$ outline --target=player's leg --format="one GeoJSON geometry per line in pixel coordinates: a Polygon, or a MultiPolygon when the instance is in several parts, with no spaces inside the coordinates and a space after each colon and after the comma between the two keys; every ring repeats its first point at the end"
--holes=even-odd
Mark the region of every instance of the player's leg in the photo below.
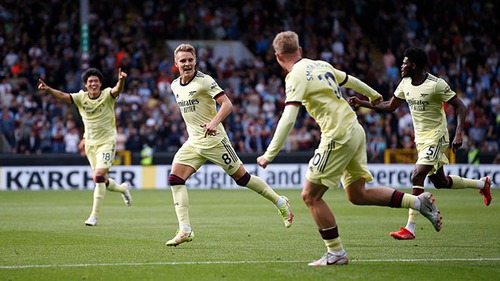
{"type": "Polygon", "coordinates": [[[192,241],[194,237],[194,233],[191,226],[188,209],[189,207],[189,201],[188,194],[185,182],[205,161],[202,157],[200,157],[194,148],[187,144],[184,144],[179,150],[174,157],[171,173],[168,178],[168,181],[171,188],[175,210],[178,221],[178,229],[176,235],[171,239],[166,242],[166,246],[176,246],[182,243],[192,241]]]}
{"type": "MultiPolygon", "coordinates": [[[[400,227],[399,231],[395,232],[390,232],[390,235],[394,238],[400,240],[410,240],[415,239],[415,234],[417,218],[420,213],[419,210],[409,209],[408,214],[408,218],[407,223],[405,227],[400,227]]],[[[420,165],[417,164],[414,168],[411,179],[413,187],[412,188],[412,195],[419,196],[425,192],[424,188],[424,184],[425,178],[427,174],[432,168],[432,166],[420,165]]]]}
{"type": "Polygon", "coordinates": [[[123,183],[119,185],[111,178],[110,179],[108,173],[116,154],[116,140],[111,141],[98,146],[97,156],[100,163],[97,165],[104,167],[109,167],[106,171],[106,189],[113,192],[120,192],[124,201],[127,206],[131,206],[132,198],[130,192],[130,188],[128,183],[123,183]]]}
{"type": "MultiPolygon", "coordinates": [[[[419,211],[413,209],[409,209],[407,223],[405,227],[400,227],[400,230],[396,232],[391,232],[390,235],[394,238],[400,240],[410,240],[415,239],[416,225],[417,219],[420,213],[419,211]]],[[[411,179],[412,183],[412,195],[419,196],[425,192],[424,187],[424,182],[427,174],[432,170],[432,166],[428,165],[419,165],[417,164],[414,168],[411,179]]]]}
{"type": "MultiPolygon", "coordinates": [[[[350,150],[351,140],[344,144],[339,144],[327,138],[322,138],[318,147],[314,152],[314,156],[310,159],[306,175],[306,180],[304,188],[302,192],[302,198],[309,210],[318,228],[318,230],[327,248],[327,251],[322,258],[308,264],[318,266],[335,264],[342,265],[348,263],[348,258],[342,245],[334,215],[323,198],[324,193],[328,190],[328,187],[335,188],[339,186],[339,182],[344,170],[348,164],[352,156],[352,150],[350,150]]],[[[365,139],[364,134],[355,136],[365,139]]],[[[361,132],[364,130],[360,127],[361,132]]]]}
{"type": "Polygon", "coordinates": [[[93,204],[91,213],[89,217],[85,222],[85,225],[89,226],[93,226],[97,225],[99,217],[101,207],[103,203],[106,190],[105,182],[106,180],[106,173],[105,169],[101,168],[97,168],[94,173],[93,180],[94,178],[95,186],[93,197],[93,204]]]}
{"type": "MultiPolygon", "coordinates": [[[[449,143],[447,136],[436,139],[429,139],[421,143],[417,143],[416,146],[418,155],[418,159],[414,168],[411,179],[412,183],[412,194],[418,196],[424,192],[424,182],[427,175],[436,173],[444,165],[448,164],[449,162],[446,156],[445,151],[449,143]]],[[[415,238],[416,226],[417,218],[420,213],[414,210],[410,209],[408,215],[407,223],[405,227],[400,227],[400,230],[396,232],[390,232],[390,235],[394,238],[400,240],[410,240],[415,238]]]]}
{"type": "Polygon", "coordinates": [[[114,192],[120,192],[124,201],[127,206],[131,206],[132,202],[132,197],[130,191],[130,185],[126,182],[124,182],[118,185],[113,179],[108,177],[108,181],[106,185],[107,190],[114,192]]]}
{"type": "Polygon", "coordinates": [[[224,138],[219,145],[211,149],[203,151],[203,154],[207,159],[221,167],[226,173],[232,177],[239,186],[246,187],[252,190],[261,196],[265,198],[275,205],[284,222],[285,227],[291,227],[293,221],[294,215],[291,209],[288,198],[279,195],[263,180],[259,177],[248,173],[230,143],[228,139],[224,138]]]}
{"type": "Polygon", "coordinates": [[[491,202],[492,198],[490,190],[492,180],[488,177],[484,177],[478,180],[465,178],[454,175],[445,176],[443,167],[439,168],[434,175],[429,175],[429,178],[435,187],[439,189],[443,188],[454,189],[463,189],[467,188],[478,189],[483,198],[484,202],[488,207],[491,202]]]}
{"type": "Polygon", "coordinates": [[[249,174],[246,170],[241,164],[237,171],[233,174],[231,176],[239,186],[246,187],[252,190],[275,205],[277,209],[283,220],[285,227],[290,228],[293,222],[294,215],[290,205],[289,199],[287,197],[278,195],[266,182],[259,177],[254,175],[249,174]]]}
{"type": "Polygon", "coordinates": [[[90,145],[85,144],[86,155],[91,166],[93,173],[93,178],[95,185],[93,195],[93,203],[91,213],[89,217],[85,222],[85,225],[89,226],[93,226],[97,225],[98,220],[100,211],[104,198],[106,190],[105,183],[107,174],[105,168],[103,168],[103,164],[102,157],[98,159],[98,146],[90,145]]]}
{"type": "Polygon", "coordinates": [[[327,248],[327,252],[319,260],[309,263],[310,266],[341,265],[348,264],[348,258],[340,239],[338,228],[335,218],[331,210],[323,198],[324,193],[328,190],[328,187],[320,184],[316,184],[306,179],[305,185],[302,191],[301,195],[304,202],[308,208],[318,228],[318,230],[327,248]]]}
{"type": "MultiPolygon", "coordinates": [[[[404,194],[391,188],[380,186],[367,189],[364,184],[373,179],[372,175],[368,168],[367,162],[365,132],[361,126],[356,126],[351,133],[351,139],[347,142],[343,144],[335,144],[335,149],[332,150],[332,155],[328,158],[333,158],[333,160],[329,160],[328,168],[332,170],[336,170],[337,177],[341,173],[341,180],[347,197],[349,201],[356,205],[375,205],[382,206],[401,207],[399,201],[402,201],[404,194]]],[[[413,207],[408,202],[408,206],[402,207],[413,207]]],[[[413,197],[409,196],[408,198],[415,200],[413,197]]]]}

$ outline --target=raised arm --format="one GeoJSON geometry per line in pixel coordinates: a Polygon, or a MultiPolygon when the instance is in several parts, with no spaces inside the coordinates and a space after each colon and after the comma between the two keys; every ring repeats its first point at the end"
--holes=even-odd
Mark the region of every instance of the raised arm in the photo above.
{"type": "Polygon", "coordinates": [[[46,84],[43,80],[39,79],[38,82],[39,82],[38,89],[44,91],[48,93],[55,98],[61,100],[66,103],[71,104],[73,103],[73,100],[71,99],[71,95],[68,93],[63,92],[59,90],[52,88],[46,84]]]}
{"type": "Polygon", "coordinates": [[[122,68],[119,68],[118,73],[118,81],[116,85],[111,89],[111,95],[116,98],[116,96],[117,98],[122,91],[123,91],[126,77],[127,77],[127,74],[120,69],[122,68]]]}

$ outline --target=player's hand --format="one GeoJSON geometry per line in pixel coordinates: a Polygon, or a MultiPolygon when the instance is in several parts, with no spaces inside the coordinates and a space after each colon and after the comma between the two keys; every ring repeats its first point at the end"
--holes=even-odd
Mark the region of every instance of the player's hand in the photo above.
{"type": "Polygon", "coordinates": [[[119,68],[118,73],[118,79],[125,79],[127,76],[127,74],[120,69],[122,68],[119,68]]]}
{"type": "Polygon", "coordinates": [[[375,107],[375,106],[383,101],[383,98],[381,97],[375,100],[370,101],[370,105],[373,107],[375,107]]]}
{"type": "Polygon", "coordinates": [[[85,143],[85,138],[82,138],[78,146],[79,151],[80,150],[84,149],[85,143]]]}
{"type": "Polygon", "coordinates": [[[43,80],[39,79],[38,82],[39,82],[38,86],[38,90],[44,90],[44,91],[48,89],[49,88],[45,83],[43,80]]]}
{"type": "Polygon", "coordinates": [[[205,124],[201,124],[200,126],[206,129],[204,137],[206,138],[208,136],[216,136],[217,134],[217,125],[212,124],[212,122],[205,124]]]}
{"type": "Polygon", "coordinates": [[[271,161],[267,160],[263,155],[257,158],[257,164],[261,167],[265,169],[270,162],[271,161]]]}
{"type": "Polygon", "coordinates": [[[358,98],[354,96],[349,99],[349,105],[353,107],[357,107],[356,108],[361,106],[361,100],[358,98]]]}
{"type": "Polygon", "coordinates": [[[462,134],[456,134],[454,139],[452,143],[452,149],[455,154],[462,145],[463,143],[463,138],[462,134]]]}

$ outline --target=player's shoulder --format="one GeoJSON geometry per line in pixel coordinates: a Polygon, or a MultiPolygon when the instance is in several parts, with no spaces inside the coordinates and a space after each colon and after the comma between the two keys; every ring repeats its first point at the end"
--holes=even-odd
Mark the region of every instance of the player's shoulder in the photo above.
{"type": "Polygon", "coordinates": [[[211,77],[211,76],[202,72],[198,70],[197,70],[195,74],[195,77],[199,78],[203,78],[201,79],[206,78],[211,77]]]}
{"type": "Polygon", "coordinates": [[[436,90],[437,91],[442,91],[447,92],[451,90],[451,88],[445,79],[439,77],[432,74],[428,73],[426,80],[426,83],[431,83],[431,84],[436,90]]]}
{"type": "Polygon", "coordinates": [[[83,94],[87,93],[89,92],[82,89],[77,92],[71,93],[69,94],[73,95],[85,95],[83,94]]]}
{"type": "Polygon", "coordinates": [[[107,95],[111,95],[112,88],[111,87],[107,87],[102,90],[102,94],[107,95]]]}
{"type": "Polygon", "coordinates": [[[437,83],[441,80],[444,81],[443,79],[436,76],[430,73],[427,73],[426,81],[427,80],[429,82],[437,83]]]}
{"type": "Polygon", "coordinates": [[[87,96],[88,91],[82,90],[77,91],[79,92],[69,93],[73,100],[74,99],[82,99],[87,96]]]}
{"type": "Polygon", "coordinates": [[[411,85],[412,81],[413,80],[409,77],[402,77],[400,81],[398,86],[399,88],[403,88],[407,86],[411,85]]]}

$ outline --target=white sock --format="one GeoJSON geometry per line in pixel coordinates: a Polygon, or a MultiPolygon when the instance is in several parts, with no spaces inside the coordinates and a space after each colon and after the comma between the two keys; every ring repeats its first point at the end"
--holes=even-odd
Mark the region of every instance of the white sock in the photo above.
{"type": "Polygon", "coordinates": [[[413,208],[411,208],[417,211],[420,211],[421,203],[420,199],[417,198],[414,202],[413,208]]]}
{"type": "Polygon", "coordinates": [[[285,200],[282,196],[279,196],[278,202],[277,200],[276,203],[274,203],[275,206],[279,208],[280,207],[284,205],[286,201],[285,200]]]}
{"type": "Polygon", "coordinates": [[[191,227],[192,226],[186,225],[182,225],[184,226],[179,226],[179,228],[182,232],[183,231],[187,232],[192,230],[191,227]]]}
{"type": "Polygon", "coordinates": [[[345,255],[345,252],[343,248],[342,249],[334,251],[329,252],[333,254],[336,256],[341,256],[345,255]]]}

